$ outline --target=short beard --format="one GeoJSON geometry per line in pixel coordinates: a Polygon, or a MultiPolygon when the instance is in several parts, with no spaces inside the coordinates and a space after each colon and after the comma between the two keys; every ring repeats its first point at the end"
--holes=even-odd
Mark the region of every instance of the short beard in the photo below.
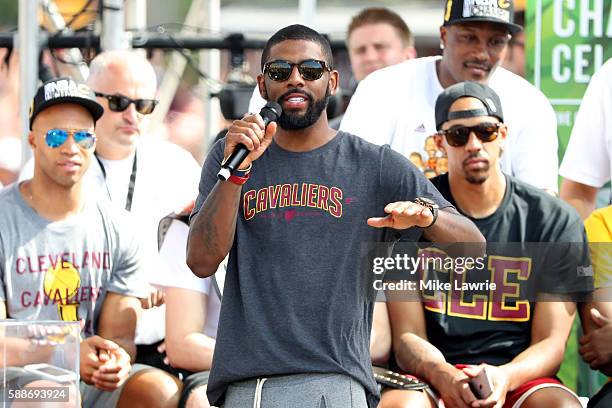
{"type": "Polygon", "coordinates": [[[474,174],[466,173],[466,181],[471,184],[480,185],[484,183],[488,178],[489,176],[488,171],[485,173],[480,173],[474,174]]]}
{"type": "MultiPolygon", "coordinates": [[[[302,116],[296,114],[285,112],[282,113],[278,121],[278,125],[285,130],[301,130],[312,126],[320,117],[327,107],[330,95],[330,91],[328,87],[324,98],[313,102],[313,98],[309,95],[303,94],[308,97],[309,105],[304,115],[302,116]]],[[[285,96],[281,96],[277,102],[280,104],[285,96]]]]}
{"type": "MultiPolygon", "coordinates": [[[[468,171],[464,169],[465,178],[467,182],[471,184],[480,185],[484,183],[489,177],[490,169],[490,165],[491,164],[487,163],[486,167],[477,171],[468,171]]],[[[477,157],[478,155],[470,156],[467,160],[473,157],[477,157]]]]}

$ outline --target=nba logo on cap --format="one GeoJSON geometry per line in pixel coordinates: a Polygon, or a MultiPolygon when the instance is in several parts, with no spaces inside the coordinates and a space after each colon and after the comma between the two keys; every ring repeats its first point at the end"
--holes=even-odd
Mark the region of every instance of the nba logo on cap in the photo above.
{"type": "Polygon", "coordinates": [[[514,15],[514,9],[513,0],[447,0],[445,9],[444,20],[444,26],[467,22],[486,22],[503,25],[512,35],[522,30],[522,27],[513,23],[514,15]]]}

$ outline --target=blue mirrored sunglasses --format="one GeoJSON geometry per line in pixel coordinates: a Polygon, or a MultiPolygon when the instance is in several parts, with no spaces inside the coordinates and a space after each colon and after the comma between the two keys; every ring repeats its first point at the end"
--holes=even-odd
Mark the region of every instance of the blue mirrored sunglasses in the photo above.
{"type": "Polygon", "coordinates": [[[64,144],[70,134],[73,136],[75,142],[82,148],[89,149],[93,147],[96,141],[96,137],[94,133],[84,130],[77,130],[69,131],[61,129],[51,129],[46,132],[45,139],[47,145],[52,148],[57,148],[64,144]]]}

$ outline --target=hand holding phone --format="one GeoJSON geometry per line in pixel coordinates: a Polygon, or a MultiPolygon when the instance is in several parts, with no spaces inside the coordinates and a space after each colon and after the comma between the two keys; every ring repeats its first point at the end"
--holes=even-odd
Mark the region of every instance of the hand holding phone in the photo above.
{"type": "Polygon", "coordinates": [[[486,367],[483,366],[480,372],[474,377],[469,380],[469,385],[472,392],[477,398],[483,400],[487,398],[492,394],[493,390],[493,386],[487,371],[486,367]]]}

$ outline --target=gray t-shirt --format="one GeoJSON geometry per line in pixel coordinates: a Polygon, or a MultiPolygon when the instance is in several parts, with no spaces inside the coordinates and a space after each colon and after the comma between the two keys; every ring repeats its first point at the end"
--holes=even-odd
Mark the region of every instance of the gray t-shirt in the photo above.
{"type": "MultiPolygon", "coordinates": [[[[384,206],[390,202],[412,200],[419,196],[431,198],[442,207],[449,206],[429,181],[406,159],[386,146],[376,146],[350,134],[340,132],[330,142],[309,152],[289,152],[273,143],[253,165],[251,177],[243,187],[234,243],[230,252],[217,338],[207,396],[213,405],[221,406],[228,385],[244,379],[303,373],[342,373],[352,376],[366,387],[370,407],[376,407],[378,397],[369,355],[369,336],[372,323],[373,304],[366,300],[361,269],[361,244],[389,240],[389,231],[368,227],[366,218],[384,215],[384,206]]],[[[194,212],[198,211],[216,182],[224,148],[224,138],[214,146],[203,167],[199,194],[194,212]]],[[[408,234],[418,239],[418,230],[408,230],[408,234]]]]}
{"type": "Polygon", "coordinates": [[[19,184],[15,183],[10,187],[0,192],[0,290],[0,299],[6,303],[8,317],[27,320],[45,320],[84,321],[83,336],[88,337],[96,332],[98,319],[102,304],[108,291],[124,295],[143,297],[146,293],[141,274],[143,259],[136,239],[127,217],[103,202],[88,200],[79,214],[65,220],[52,222],[41,217],[25,203],[19,191],[19,184]]]}

